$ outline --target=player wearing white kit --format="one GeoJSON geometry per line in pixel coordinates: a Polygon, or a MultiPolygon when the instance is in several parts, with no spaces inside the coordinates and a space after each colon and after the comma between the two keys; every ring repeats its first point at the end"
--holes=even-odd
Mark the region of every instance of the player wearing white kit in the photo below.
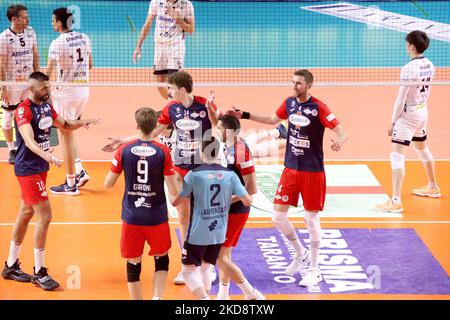
{"type": "MultiPolygon", "coordinates": [[[[195,29],[195,24],[194,9],[192,3],[187,0],[151,0],[146,21],[141,30],[140,36],[133,55],[133,61],[136,62],[141,57],[141,47],[151,28],[152,23],[156,19],[155,25],[154,40],[155,44],[154,49],[154,70],[155,80],[159,83],[167,82],[169,74],[183,69],[185,52],[185,38],[186,32],[192,35],[195,29]]],[[[168,94],[167,87],[157,88],[164,99],[168,99],[168,94]]]]}
{"type": "Polygon", "coordinates": [[[392,123],[388,131],[389,136],[392,136],[392,151],[390,155],[391,160],[393,189],[392,198],[384,203],[376,205],[375,209],[379,211],[390,212],[402,212],[401,191],[405,173],[405,156],[406,148],[412,141],[417,154],[422,161],[428,178],[428,185],[418,189],[413,189],[413,194],[435,198],[439,198],[441,194],[436,182],[433,156],[428,148],[426,143],[427,133],[426,129],[428,116],[427,101],[430,94],[430,88],[429,84],[432,80],[435,72],[435,68],[430,60],[423,56],[423,52],[428,48],[429,43],[429,39],[425,32],[415,30],[409,33],[406,37],[406,43],[407,51],[412,60],[401,69],[401,81],[405,83],[400,88],[393,110],[392,123]],[[408,85],[408,82],[419,82],[424,83],[419,85],[408,85]]]}
{"type": "Polygon", "coordinates": [[[1,106],[3,109],[2,126],[3,132],[9,151],[9,163],[14,164],[16,152],[13,139],[13,132],[12,125],[14,117],[14,112],[20,102],[28,97],[28,76],[34,71],[39,71],[39,57],[36,36],[32,28],[28,26],[29,22],[27,7],[19,4],[15,4],[8,7],[6,15],[11,23],[11,26],[0,34],[0,81],[17,82],[25,82],[25,85],[4,86],[0,86],[0,94],[1,106]]]}
{"type": "MultiPolygon", "coordinates": [[[[52,42],[50,46],[47,67],[47,73],[50,77],[56,65],[57,67],[57,84],[72,84],[87,83],[89,80],[89,71],[93,66],[90,39],[86,34],[74,31],[71,28],[72,15],[67,8],[58,8],[53,11],[53,16],[52,21],[54,30],[60,33],[60,36],[52,42]]],[[[62,142],[67,176],[65,182],[59,186],[51,187],[50,191],[55,194],[72,195],[79,195],[78,188],[83,186],[91,179],[82,165],[73,133],[67,131],[61,130],[59,136],[62,142]]],[[[57,113],[65,120],[76,120],[80,118],[88,101],[89,95],[89,88],[77,86],[61,86],[57,85],[56,90],[52,92],[53,105],[57,113]]]]}

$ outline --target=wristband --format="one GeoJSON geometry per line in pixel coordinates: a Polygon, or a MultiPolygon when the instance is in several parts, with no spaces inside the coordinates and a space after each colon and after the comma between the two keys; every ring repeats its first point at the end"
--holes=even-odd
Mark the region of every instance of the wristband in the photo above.
{"type": "Polygon", "coordinates": [[[243,111],[242,114],[241,119],[250,119],[250,113],[245,111],[243,111]]]}

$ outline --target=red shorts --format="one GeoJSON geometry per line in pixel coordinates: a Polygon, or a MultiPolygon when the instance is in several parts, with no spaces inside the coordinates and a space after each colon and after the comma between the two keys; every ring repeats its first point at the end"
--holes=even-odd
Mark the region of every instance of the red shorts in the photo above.
{"type": "Polygon", "coordinates": [[[282,174],[274,201],[275,204],[297,206],[300,193],[302,196],[304,208],[309,211],[323,211],[326,191],[326,183],[325,172],[310,172],[300,171],[289,168],[285,168],[282,174]]]}
{"type": "Polygon", "coordinates": [[[190,170],[182,168],[177,166],[173,166],[173,170],[176,172],[177,172],[184,178],[190,170]]]}
{"type": "Polygon", "coordinates": [[[249,213],[240,213],[236,214],[230,213],[228,216],[228,222],[225,242],[223,243],[222,247],[236,247],[238,241],[246,223],[249,217],[249,213]]]}
{"type": "Polygon", "coordinates": [[[130,259],[142,256],[144,249],[145,241],[150,245],[149,255],[161,255],[167,252],[171,246],[170,231],[168,222],[163,223],[155,226],[148,226],[130,225],[123,221],[121,240],[120,244],[122,257],[130,259]]]}
{"type": "Polygon", "coordinates": [[[24,202],[26,206],[34,205],[42,201],[48,201],[48,195],[46,190],[46,186],[47,172],[43,172],[43,173],[26,176],[17,176],[18,181],[22,192],[21,197],[24,202]]]}

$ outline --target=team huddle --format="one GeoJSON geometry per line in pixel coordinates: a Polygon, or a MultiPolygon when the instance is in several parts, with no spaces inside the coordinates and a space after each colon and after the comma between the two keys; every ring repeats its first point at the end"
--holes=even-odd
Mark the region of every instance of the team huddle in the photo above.
{"type": "MultiPolygon", "coordinates": [[[[298,285],[306,287],[317,285],[322,279],[319,267],[319,254],[321,238],[320,212],[324,209],[326,190],[323,150],[324,134],[326,127],[336,133],[330,147],[334,151],[339,151],[348,139],[348,134],[328,106],[310,93],[314,80],[313,74],[307,69],[296,70],[292,76],[293,94],[285,99],[272,115],[260,115],[237,108],[223,112],[215,105],[213,91],[207,99],[193,94],[194,82],[190,74],[183,70],[185,33],[191,34],[195,31],[194,9],[188,0],[152,0],[133,57],[136,62],[141,54],[141,46],[156,18],[154,72],[158,83],[167,83],[166,87],[159,88],[160,94],[171,101],[158,112],[152,108],[140,108],[135,113],[138,135],[115,139],[102,150],[116,153],[103,185],[111,189],[123,172],[125,179],[125,187],[122,203],[122,232],[120,246],[122,257],[126,259],[127,280],[130,299],[142,299],[141,266],[145,243],[150,245],[149,255],[154,256],[153,299],[158,300],[164,297],[170,263],[169,256],[171,242],[167,202],[177,209],[182,243],[181,269],[173,283],[180,285],[185,284],[198,299],[209,300],[216,264],[219,271],[218,300],[229,300],[230,281],[234,282],[248,300],[262,300],[266,297],[247,280],[242,269],[232,260],[232,250],[236,248],[250,213],[253,196],[258,192],[253,157],[266,156],[258,142],[265,137],[285,152],[284,167],[275,196],[272,217],[273,225],[291,244],[296,253],[284,273],[294,275],[305,269],[298,285]],[[303,246],[287,213],[291,206],[298,207],[300,195],[305,212],[305,220],[310,246],[303,246]],[[257,136],[241,137],[240,132],[242,119],[278,127],[257,136]]],[[[60,285],[48,274],[44,259],[46,238],[51,219],[51,209],[46,189],[46,181],[49,164],[60,166],[62,162],[50,153],[50,139],[52,126],[57,128],[62,145],[67,176],[63,184],[50,188],[51,193],[75,196],[90,179],[81,162],[73,133],[78,128],[99,124],[99,119],[83,119],[82,115],[89,98],[89,87],[66,85],[72,83],[87,83],[93,64],[91,44],[88,35],[71,30],[71,15],[67,8],[54,9],[52,19],[54,30],[61,35],[50,44],[46,73],[40,72],[36,36],[29,26],[26,6],[14,5],[8,8],[7,14],[12,26],[0,35],[0,81],[25,82],[18,85],[1,87],[3,114],[3,128],[22,194],[18,217],[14,226],[9,253],[1,277],[22,282],[31,282],[46,290],[54,290],[60,285]],[[31,276],[20,268],[19,253],[29,222],[35,213],[39,218],[35,228],[34,247],[35,267],[31,276]],[[54,69],[57,69],[57,88],[50,94],[50,81],[54,69]],[[12,137],[12,121],[16,129],[16,147],[12,137]]],[[[376,206],[376,210],[388,212],[402,212],[401,196],[406,148],[412,141],[427,173],[429,184],[412,192],[417,195],[437,198],[441,196],[435,178],[433,157],[426,144],[427,102],[435,67],[423,54],[430,41],[423,31],[413,31],[406,36],[407,50],[411,60],[402,70],[401,80],[406,84],[400,88],[388,134],[392,136],[391,160],[393,179],[393,196],[387,202],[376,206]],[[411,82],[423,81],[423,86],[407,85],[411,82]]]]}

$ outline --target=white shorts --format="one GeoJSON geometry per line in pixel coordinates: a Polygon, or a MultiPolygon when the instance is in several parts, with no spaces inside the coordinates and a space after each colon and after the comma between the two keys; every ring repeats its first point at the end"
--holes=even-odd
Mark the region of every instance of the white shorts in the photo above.
{"type": "Polygon", "coordinates": [[[84,111],[86,105],[89,99],[85,98],[76,100],[70,100],[53,97],[53,107],[56,112],[59,116],[65,120],[77,120],[81,115],[84,111]]]}
{"type": "Polygon", "coordinates": [[[19,103],[27,98],[29,94],[29,91],[28,86],[24,86],[26,87],[18,88],[12,87],[8,87],[9,97],[9,105],[12,106],[18,105],[19,103]]]}
{"type": "Polygon", "coordinates": [[[185,51],[185,46],[184,42],[182,43],[172,43],[168,44],[160,43],[155,43],[154,56],[154,74],[167,74],[171,71],[183,70],[185,51]]]}
{"type": "Polygon", "coordinates": [[[392,142],[408,146],[411,141],[425,141],[427,137],[426,138],[427,120],[427,113],[426,109],[421,112],[407,113],[409,112],[403,112],[399,118],[395,123],[393,129],[392,138],[392,142]]]}

